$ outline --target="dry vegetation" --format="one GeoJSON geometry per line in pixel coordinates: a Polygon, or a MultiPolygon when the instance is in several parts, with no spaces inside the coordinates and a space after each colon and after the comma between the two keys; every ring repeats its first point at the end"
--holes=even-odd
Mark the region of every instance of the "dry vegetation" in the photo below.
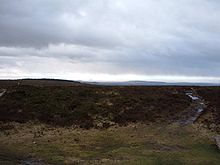
{"type": "Polygon", "coordinates": [[[16,82],[0,82],[0,89],[7,89],[6,93],[0,98],[0,164],[38,163],[39,164],[179,164],[220,164],[220,154],[215,145],[213,139],[219,129],[220,108],[219,93],[220,88],[216,87],[193,87],[196,92],[205,99],[207,106],[205,111],[195,124],[186,126],[179,125],[178,121],[185,110],[191,105],[191,100],[184,94],[192,88],[190,87],[108,87],[84,85],[76,83],[65,85],[60,84],[50,85],[55,83],[51,82],[44,84],[29,81],[24,84],[19,84],[16,82]]]}
{"type": "Polygon", "coordinates": [[[190,100],[184,93],[185,88],[159,87],[108,87],[86,86],[41,86],[22,85],[18,86],[12,86],[8,88],[6,93],[0,100],[1,113],[0,120],[6,122],[10,121],[25,122],[32,120],[38,120],[48,124],[64,126],[75,125],[85,128],[89,128],[99,126],[104,127],[108,127],[114,123],[122,125],[132,122],[170,122],[178,119],[180,113],[189,106],[190,100]]]}
{"type": "Polygon", "coordinates": [[[198,129],[196,125],[185,127],[180,127],[179,125],[171,124],[165,126],[158,124],[130,124],[124,127],[115,126],[107,129],[90,129],[88,130],[70,127],[53,127],[44,124],[30,123],[20,124],[10,123],[14,125],[14,129],[8,130],[1,134],[0,139],[1,148],[0,155],[0,160],[1,164],[11,163],[15,164],[19,162],[36,162],[48,164],[179,164],[214,164],[218,165],[220,163],[219,152],[214,144],[213,137],[212,139],[213,133],[203,129],[198,129]]]}
{"type": "Polygon", "coordinates": [[[207,126],[207,128],[211,130],[216,131],[219,133],[220,133],[220,87],[209,87],[207,88],[199,88],[198,91],[199,95],[201,95],[206,102],[207,106],[207,108],[204,114],[201,116],[200,121],[202,123],[207,126]]]}

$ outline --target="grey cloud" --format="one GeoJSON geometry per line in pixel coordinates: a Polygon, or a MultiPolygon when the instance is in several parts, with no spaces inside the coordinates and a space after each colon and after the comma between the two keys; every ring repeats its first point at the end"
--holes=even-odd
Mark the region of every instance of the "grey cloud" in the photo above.
{"type": "Polygon", "coordinates": [[[139,0],[135,1],[131,0],[73,0],[31,0],[22,0],[18,1],[10,0],[2,0],[0,7],[0,70],[6,66],[10,69],[15,67],[18,70],[29,72],[42,73],[42,67],[49,72],[51,69],[46,66],[47,61],[53,66],[58,65],[62,66],[61,73],[73,71],[81,73],[90,73],[123,74],[162,75],[209,76],[220,77],[220,24],[219,20],[220,14],[220,2],[216,0],[168,0],[139,0]]]}

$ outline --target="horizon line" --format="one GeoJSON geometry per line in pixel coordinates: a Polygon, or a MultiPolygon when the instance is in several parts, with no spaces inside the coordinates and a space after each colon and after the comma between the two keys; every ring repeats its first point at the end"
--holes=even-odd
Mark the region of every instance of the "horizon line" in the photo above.
{"type": "Polygon", "coordinates": [[[146,82],[151,83],[168,83],[166,84],[173,83],[190,83],[194,84],[192,83],[198,84],[196,83],[207,84],[220,84],[220,82],[210,81],[180,81],[176,80],[176,81],[172,79],[173,80],[168,81],[158,80],[145,80],[139,79],[121,80],[89,80],[71,79],[64,78],[48,77],[22,77],[20,78],[0,78],[0,81],[9,80],[7,81],[13,80],[11,81],[22,80],[53,80],[70,81],[76,82],[95,83],[122,83],[131,82],[142,83],[146,82]]]}

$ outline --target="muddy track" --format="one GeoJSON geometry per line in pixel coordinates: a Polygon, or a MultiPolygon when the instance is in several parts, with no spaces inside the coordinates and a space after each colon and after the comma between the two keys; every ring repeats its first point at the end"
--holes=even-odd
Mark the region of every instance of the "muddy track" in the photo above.
{"type": "Polygon", "coordinates": [[[186,92],[186,94],[191,100],[192,101],[190,106],[182,113],[180,118],[181,118],[178,122],[182,125],[184,125],[193,124],[200,116],[203,112],[206,107],[204,100],[199,96],[195,90],[190,91],[186,92]]]}

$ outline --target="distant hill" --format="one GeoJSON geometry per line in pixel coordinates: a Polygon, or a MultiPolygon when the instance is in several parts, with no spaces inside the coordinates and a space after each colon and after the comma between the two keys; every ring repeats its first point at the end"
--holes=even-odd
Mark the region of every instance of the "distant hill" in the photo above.
{"type": "Polygon", "coordinates": [[[178,82],[174,83],[151,81],[134,81],[114,82],[100,82],[80,81],[65,80],[59,79],[18,79],[16,80],[0,80],[0,86],[9,86],[22,85],[41,86],[74,86],[91,85],[110,86],[220,86],[220,83],[196,83],[178,82]]]}
{"type": "Polygon", "coordinates": [[[127,81],[123,82],[85,82],[85,83],[93,85],[98,85],[115,86],[220,86],[220,83],[195,83],[183,82],[179,82],[171,83],[165,82],[149,81],[127,81]]]}
{"type": "Polygon", "coordinates": [[[19,79],[17,80],[0,80],[0,86],[6,86],[23,85],[40,86],[81,86],[82,84],[81,82],[68,80],[52,79],[19,79]]]}

